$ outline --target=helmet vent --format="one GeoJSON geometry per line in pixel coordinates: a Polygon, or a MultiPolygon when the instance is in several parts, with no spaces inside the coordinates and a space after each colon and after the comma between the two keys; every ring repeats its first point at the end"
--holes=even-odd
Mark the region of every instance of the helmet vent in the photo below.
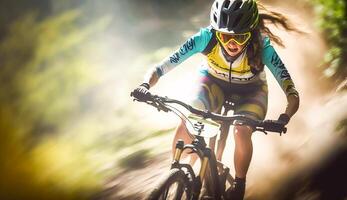
{"type": "Polygon", "coordinates": [[[215,0],[211,8],[210,19],[211,26],[216,30],[224,31],[227,33],[241,33],[251,31],[255,28],[259,20],[259,17],[257,5],[257,0],[215,0]]]}
{"type": "Polygon", "coordinates": [[[236,1],[236,4],[234,8],[234,10],[236,10],[240,9],[241,5],[242,5],[242,1],[238,1],[237,3],[236,1]]]}
{"type": "Polygon", "coordinates": [[[230,4],[230,1],[228,0],[226,2],[225,0],[224,8],[229,8],[230,4]]]}
{"type": "Polygon", "coordinates": [[[222,13],[221,15],[222,17],[221,18],[223,26],[226,27],[228,23],[228,18],[229,18],[227,14],[226,13],[222,13]]]}
{"type": "Polygon", "coordinates": [[[235,20],[233,24],[232,23],[232,27],[234,27],[238,26],[238,25],[240,21],[242,16],[240,15],[238,15],[235,20]]]}
{"type": "Polygon", "coordinates": [[[254,16],[251,15],[246,18],[248,19],[243,20],[246,22],[250,24],[251,26],[250,22],[251,24],[252,18],[254,16]]]}

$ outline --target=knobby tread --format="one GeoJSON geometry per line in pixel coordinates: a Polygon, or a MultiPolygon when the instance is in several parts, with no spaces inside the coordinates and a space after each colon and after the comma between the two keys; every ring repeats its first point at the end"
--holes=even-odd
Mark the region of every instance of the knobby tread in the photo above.
{"type": "Polygon", "coordinates": [[[187,197],[190,197],[191,191],[191,187],[188,179],[184,172],[180,169],[176,168],[172,169],[171,169],[167,175],[163,177],[159,183],[152,191],[148,197],[147,200],[158,200],[161,194],[174,183],[176,182],[180,182],[186,190],[184,191],[187,195],[187,197]]]}

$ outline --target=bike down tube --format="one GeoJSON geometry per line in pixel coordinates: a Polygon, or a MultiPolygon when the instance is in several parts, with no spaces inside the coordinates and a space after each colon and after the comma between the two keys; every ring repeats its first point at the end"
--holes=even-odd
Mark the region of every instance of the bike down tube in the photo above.
{"type": "Polygon", "coordinates": [[[205,157],[203,157],[200,170],[199,175],[199,177],[201,181],[202,183],[206,172],[206,168],[207,169],[209,162],[208,163],[209,159],[206,155],[205,157]]]}
{"type": "MultiPolygon", "coordinates": [[[[207,168],[210,167],[212,182],[218,184],[219,182],[218,175],[217,170],[218,172],[217,166],[217,162],[215,157],[213,153],[210,148],[201,149],[196,147],[196,146],[189,144],[190,145],[185,145],[183,151],[187,149],[191,150],[198,155],[201,161],[201,165],[199,173],[200,174],[196,177],[198,181],[199,179],[199,185],[195,195],[198,196],[204,179],[207,171],[207,168]]],[[[221,193],[219,189],[218,185],[214,185],[215,194],[217,199],[221,198],[221,193]]]]}
{"type": "MultiPolygon", "coordinates": [[[[219,178],[218,173],[217,161],[215,155],[212,151],[212,150],[208,148],[206,149],[205,150],[205,155],[208,159],[207,160],[208,164],[207,162],[206,166],[209,166],[210,170],[210,179],[208,180],[212,181],[212,186],[215,193],[214,194],[216,199],[220,199],[221,197],[221,193],[220,188],[219,186],[220,182],[219,178]]],[[[205,168],[204,177],[206,174],[206,170],[205,168]]]]}

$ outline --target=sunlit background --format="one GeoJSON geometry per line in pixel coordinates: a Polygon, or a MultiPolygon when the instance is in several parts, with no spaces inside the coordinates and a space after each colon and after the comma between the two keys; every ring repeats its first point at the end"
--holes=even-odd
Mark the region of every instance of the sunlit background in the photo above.
{"type": "MultiPolygon", "coordinates": [[[[169,169],[171,141],[178,118],[172,115],[157,112],[154,108],[131,101],[130,92],[142,82],[145,72],[166,57],[190,36],[209,23],[209,11],[212,0],[102,0],[46,1],[32,0],[20,1],[0,0],[0,159],[0,199],[118,199],[143,199],[150,189],[157,182],[160,175],[169,169]]],[[[347,38],[346,3],[342,0],[295,0],[288,3],[277,0],[262,1],[271,9],[287,15],[296,26],[307,34],[287,33],[280,29],[272,28],[283,40],[286,48],[275,47],[294,79],[301,98],[301,107],[288,126],[288,132],[285,136],[254,134],[254,154],[248,177],[246,199],[312,199],[344,200],[347,196],[347,183],[337,183],[346,178],[347,158],[347,95],[346,91],[347,63],[347,38]]],[[[203,56],[196,55],[162,78],[151,92],[189,102],[203,56]]],[[[266,118],[275,119],[285,109],[286,98],[272,75],[267,71],[269,87],[269,110],[266,118]]],[[[224,159],[232,170],[233,140],[229,137],[224,159]]]]}

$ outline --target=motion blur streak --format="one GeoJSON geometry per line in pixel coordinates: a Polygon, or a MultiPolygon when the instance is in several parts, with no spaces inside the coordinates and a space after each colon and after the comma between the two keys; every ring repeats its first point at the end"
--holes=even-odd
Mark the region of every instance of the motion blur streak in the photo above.
{"type": "MultiPolygon", "coordinates": [[[[208,25],[210,0],[182,0],[168,1],[146,0],[108,0],[42,1],[36,0],[20,1],[0,0],[2,4],[0,8],[0,131],[0,199],[142,199],[158,179],[168,168],[170,161],[169,151],[174,127],[178,120],[173,116],[160,113],[146,105],[132,102],[128,93],[141,82],[145,71],[165,57],[200,27],[208,25]]],[[[346,93],[333,94],[329,92],[334,84],[320,78],[322,73],[316,66],[320,65],[327,47],[313,25],[314,19],[310,8],[301,13],[291,6],[275,1],[267,1],[273,8],[291,16],[308,34],[304,35],[288,34],[280,30],[275,32],[284,39],[286,49],[276,48],[291,73],[301,95],[301,109],[291,122],[286,136],[254,134],[254,154],[247,184],[247,199],[319,199],[334,194],[337,200],[346,193],[340,192],[339,187],[330,188],[323,184],[320,178],[329,175],[323,182],[330,182],[330,178],[345,177],[344,171],[334,167],[336,163],[345,168],[345,162],[340,162],[340,157],[346,155],[344,145],[346,134],[346,93]]],[[[152,92],[188,101],[193,90],[202,56],[195,56],[163,78],[152,92]]],[[[285,97],[272,76],[268,72],[270,110],[266,118],[276,118],[285,108],[285,97]]],[[[228,139],[229,146],[224,155],[226,163],[232,164],[233,140],[228,139]]]]}

